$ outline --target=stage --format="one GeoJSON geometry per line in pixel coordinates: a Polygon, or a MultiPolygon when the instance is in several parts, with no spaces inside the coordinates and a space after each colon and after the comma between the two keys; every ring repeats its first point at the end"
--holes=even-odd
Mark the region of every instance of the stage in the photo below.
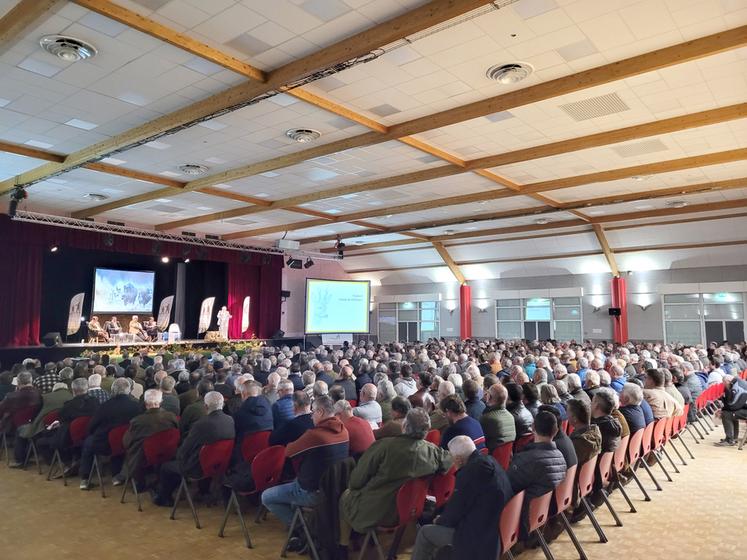
{"type": "MultiPolygon", "coordinates": [[[[98,352],[107,353],[118,347],[123,350],[151,348],[157,351],[166,346],[171,346],[168,342],[160,341],[158,342],[142,342],[128,343],[120,346],[107,343],[68,343],[53,347],[39,346],[30,346],[0,349],[0,364],[2,364],[2,370],[10,369],[13,363],[20,362],[24,359],[29,358],[39,359],[43,363],[51,361],[59,361],[67,357],[78,358],[85,352],[98,352]]],[[[264,339],[237,339],[221,342],[200,339],[180,340],[172,344],[181,347],[190,346],[194,349],[207,351],[214,348],[245,344],[250,341],[271,346],[284,346],[303,345],[303,338],[290,338],[264,339]]]]}

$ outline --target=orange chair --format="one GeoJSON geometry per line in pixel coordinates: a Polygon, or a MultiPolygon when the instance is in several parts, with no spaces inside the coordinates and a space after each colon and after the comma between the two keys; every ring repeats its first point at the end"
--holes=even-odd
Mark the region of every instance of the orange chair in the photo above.
{"type": "MultiPolygon", "coordinates": [[[[644,428],[638,430],[628,437],[630,437],[628,447],[628,462],[633,478],[637,484],[644,496],[644,501],[650,501],[652,500],[643,486],[635,471],[641,456],[641,444],[648,429],[644,428]]],[[[650,436],[648,440],[650,443],[650,436]]]]}
{"type": "Polygon", "coordinates": [[[226,439],[207,444],[202,446],[199,453],[199,460],[202,473],[202,477],[192,478],[183,475],[175,498],[173,507],[171,512],[170,519],[174,521],[176,510],[183,494],[184,494],[190,507],[197,530],[201,528],[200,522],[190,494],[189,483],[203,480],[210,479],[213,484],[218,483],[222,483],[222,478],[230,465],[234,444],[234,439],[226,439]]]}
{"type": "Polygon", "coordinates": [[[510,462],[512,456],[513,442],[506,442],[501,444],[494,449],[492,453],[493,457],[504,470],[508,470],[510,462]]]}
{"type": "MultiPolygon", "coordinates": [[[[176,454],[180,439],[180,432],[178,428],[173,428],[154,433],[143,440],[143,452],[144,460],[143,469],[156,469],[165,463],[173,459],[176,454]]],[[[132,473],[128,473],[127,477],[123,486],[123,492],[119,503],[124,503],[128,487],[130,483],[136,498],[138,507],[138,511],[142,512],[142,505],[136,482],[132,477],[132,473]]]]}
{"type": "Polygon", "coordinates": [[[661,418],[654,421],[654,428],[652,438],[652,446],[649,455],[653,457],[664,473],[669,482],[673,482],[673,480],[664,466],[659,456],[659,454],[663,448],[665,440],[665,435],[667,428],[668,418],[661,418]]]}
{"type": "Polygon", "coordinates": [[[436,474],[432,479],[428,490],[429,494],[435,498],[435,506],[437,510],[441,509],[443,507],[454,492],[456,477],[456,469],[453,465],[448,472],[436,474]]]}
{"type": "Polygon", "coordinates": [[[386,559],[393,560],[399,547],[404,532],[411,523],[417,522],[423,511],[429,483],[428,478],[410,479],[397,491],[397,500],[398,523],[390,527],[382,526],[374,528],[368,530],[361,546],[359,560],[364,558],[369,542],[372,542],[377,549],[380,559],[385,558],[378,537],[378,531],[394,533],[394,538],[386,559]]]}
{"type": "MultiPolygon", "coordinates": [[[[676,473],[680,474],[680,471],[674,462],[667,450],[667,444],[669,443],[671,448],[671,438],[674,428],[675,417],[670,416],[666,419],[661,448],[661,452],[665,455],[676,473]]],[[[681,461],[686,465],[683,458],[680,456],[681,461]]],[[[677,453],[679,455],[678,450],[677,453]]]]}
{"type": "Polygon", "coordinates": [[[259,453],[269,447],[269,439],[272,431],[268,430],[246,434],[243,438],[241,444],[241,452],[243,460],[250,465],[252,462],[259,453]]]}
{"type": "MultiPolygon", "coordinates": [[[[243,517],[237,495],[245,496],[260,495],[266,489],[280,484],[282,477],[285,460],[285,447],[280,445],[270,447],[259,452],[251,464],[251,472],[255,487],[254,491],[244,492],[238,492],[231,487],[231,495],[226,508],[218,536],[223,537],[228,518],[233,507],[236,511],[247,548],[253,548],[250,536],[243,517]]],[[[260,505],[257,514],[257,523],[263,510],[260,505]]]]}
{"type": "Polygon", "coordinates": [[[545,494],[534,498],[530,501],[528,511],[528,535],[535,533],[547,560],[555,560],[542,533],[542,529],[546,524],[549,518],[549,510],[553,495],[554,489],[545,494]]]}
{"type": "MultiPolygon", "coordinates": [[[[107,435],[110,451],[109,457],[117,457],[125,454],[125,450],[123,444],[124,435],[129,428],[129,424],[122,424],[111,429],[107,435]]],[[[88,478],[88,484],[90,485],[93,478],[94,471],[96,472],[99,485],[101,489],[102,498],[106,497],[104,484],[101,473],[101,461],[104,457],[96,454],[94,458],[88,478]]]]}
{"type": "Polygon", "coordinates": [[[594,457],[583,464],[580,470],[578,479],[579,497],[581,503],[593,526],[599,537],[600,542],[605,543],[609,541],[599,524],[587,499],[593,490],[595,473],[598,457],[594,457]]]}
{"type": "MultiPolygon", "coordinates": [[[[42,474],[42,466],[38,456],[38,452],[33,438],[29,438],[29,446],[24,460],[23,467],[25,469],[29,463],[32,452],[40,475],[42,474]]],[[[42,421],[44,428],[46,428],[59,419],[59,409],[46,414],[42,421]]]]}
{"type": "Polygon", "coordinates": [[[615,484],[620,490],[630,509],[630,513],[637,513],[636,509],[629,497],[621,481],[621,474],[624,469],[625,471],[627,453],[631,437],[628,435],[621,439],[620,443],[614,453],[612,463],[612,477],[611,482],[615,484]]]}
{"type": "Polygon", "coordinates": [[[520,531],[521,515],[525,494],[524,490],[514,495],[508,502],[501,513],[499,525],[500,543],[501,549],[498,558],[500,559],[505,555],[510,560],[514,560],[514,556],[511,552],[511,548],[518,542],[520,531]]]}
{"type": "Polygon", "coordinates": [[[580,560],[588,560],[588,559],[570,524],[565,512],[572,506],[573,491],[578,465],[574,465],[568,468],[564,480],[556,487],[554,492],[556,508],[556,516],[560,517],[564,529],[567,533],[578,553],[580,560]]]}
{"type": "Polygon", "coordinates": [[[612,482],[612,474],[613,466],[612,464],[615,452],[610,451],[600,455],[598,462],[598,474],[601,486],[600,491],[601,495],[606,506],[614,519],[617,526],[619,527],[623,526],[623,524],[614,508],[608,498],[608,489],[612,482]]]}
{"type": "MultiPolygon", "coordinates": [[[[70,423],[69,430],[69,436],[71,443],[72,450],[80,449],[86,436],[88,426],[92,418],[91,416],[84,416],[73,419],[70,423]]],[[[62,475],[64,486],[67,486],[67,481],[65,473],[65,466],[62,461],[59,449],[56,449],[51,462],[47,477],[47,480],[50,480],[55,467],[59,466],[62,475]]]]}
{"type": "Polygon", "coordinates": [[[29,423],[34,419],[38,412],[39,408],[38,405],[21,409],[14,413],[10,418],[10,422],[9,431],[2,431],[2,450],[5,454],[6,458],[6,464],[10,465],[10,457],[8,449],[8,433],[15,435],[17,429],[25,424],[29,423]]]}
{"type": "Polygon", "coordinates": [[[646,460],[647,458],[652,452],[653,433],[656,426],[656,421],[650,423],[644,428],[641,441],[641,451],[638,460],[633,469],[637,468],[639,466],[643,466],[653,482],[657,490],[662,492],[662,488],[653,474],[646,460]]]}
{"type": "Polygon", "coordinates": [[[513,453],[515,454],[519,452],[527,445],[532,442],[534,438],[533,434],[529,433],[531,434],[526,434],[516,439],[513,444],[513,453]]]}
{"type": "Polygon", "coordinates": [[[441,432],[435,429],[431,429],[426,435],[425,440],[437,446],[440,446],[441,438],[441,432]]]}

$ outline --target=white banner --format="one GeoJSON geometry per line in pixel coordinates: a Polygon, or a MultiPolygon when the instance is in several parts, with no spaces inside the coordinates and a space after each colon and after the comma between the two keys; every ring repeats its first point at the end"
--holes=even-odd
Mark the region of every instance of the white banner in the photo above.
{"type": "Polygon", "coordinates": [[[243,303],[242,313],[241,328],[241,334],[247,331],[249,327],[250,323],[249,319],[250,303],[250,296],[245,296],[243,303]]]}
{"type": "Polygon", "coordinates": [[[85,293],[79,293],[74,295],[70,302],[67,330],[67,335],[69,336],[75,334],[80,330],[81,320],[84,299],[85,293]]]}
{"type": "Polygon", "coordinates": [[[352,344],[353,338],[353,334],[322,334],[322,344],[329,346],[342,346],[344,342],[349,342],[347,343],[352,344]]]}
{"type": "Polygon", "coordinates": [[[164,298],[160,304],[159,309],[157,320],[157,324],[159,331],[166,331],[169,326],[169,324],[174,296],[172,295],[164,298]]]}
{"type": "Polygon", "coordinates": [[[215,297],[209,297],[202,301],[199,319],[198,334],[202,334],[208,330],[211,320],[212,316],[212,312],[215,300],[215,297]]]}

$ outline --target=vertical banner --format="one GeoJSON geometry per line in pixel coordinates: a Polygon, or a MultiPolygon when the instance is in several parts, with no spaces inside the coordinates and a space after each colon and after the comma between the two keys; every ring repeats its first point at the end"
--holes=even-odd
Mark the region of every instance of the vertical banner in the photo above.
{"type": "Polygon", "coordinates": [[[77,333],[80,329],[82,311],[85,293],[79,293],[74,295],[70,302],[67,330],[67,336],[77,333]]]}
{"type": "Polygon", "coordinates": [[[159,331],[164,331],[168,330],[172,307],[174,299],[174,295],[168,296],[163,299],[160,304],[159,309],[157,320],[157,324],[159,331]]]}
{"type": "Polygon", "coordinates": [[[245,296],[243,303],[241,325],[241,334],[245,333],[249,327],[250,296],[245,296]]]}
{"type": "Polygon", "coordinates": [[[212,316],[212,312],[215,300],[215,297],[210,297],[203,300],[201,307],[199,319],[198,334],[202,334],[208,330],[211,320],[212,316]]]}

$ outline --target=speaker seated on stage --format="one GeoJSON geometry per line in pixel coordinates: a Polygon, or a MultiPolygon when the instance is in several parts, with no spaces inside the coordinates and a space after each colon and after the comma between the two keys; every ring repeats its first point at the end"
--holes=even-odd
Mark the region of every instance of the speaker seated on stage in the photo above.
{"type": "Polygon", "coordinates": [[[87,325],[91,341],[95,342],[100,340],[109,341],[109,335],[102,327],[97,316],[94,315],[88,323],[87,325]]]}
{"type": "Polygon", "coordinates": [[[139,320],[138,315],[133,315],[131,320],[129,324],[129,334],[134,335],[136,340],[143,341],[148,341],[148,336],[139,320]]]}
{"type": "Polygon", "coordinates": [[[116,316],[112,316],[110,320],[104,323],[104,329],[108,334],[111,339],[116,335],[121,333],[122,328],[116,316]]]}
{"type": "Polygon", "coordinates": [[[156,341],[158,338],[159,329],[158,331],[158,325],[153,316],[150,316],[148,320],[143,323],[143,327],[150,341],[156,341]]]}

